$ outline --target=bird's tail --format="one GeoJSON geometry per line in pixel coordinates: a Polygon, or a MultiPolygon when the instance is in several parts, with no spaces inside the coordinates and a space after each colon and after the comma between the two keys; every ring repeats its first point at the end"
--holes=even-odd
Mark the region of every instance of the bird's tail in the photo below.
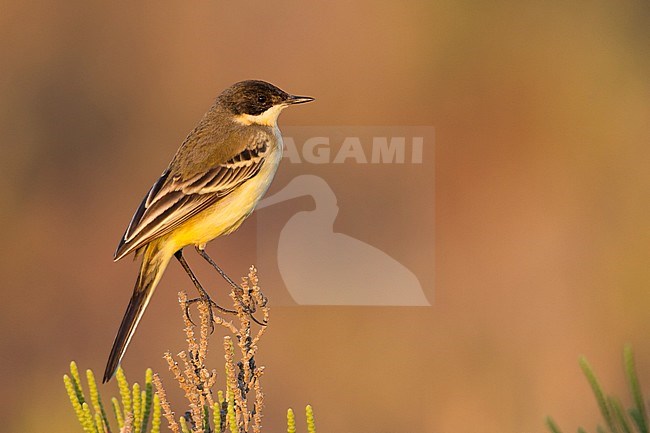
{"type": "Polygon", "coordinates": [[[171,257],[160,249],[158,243],[155,242],[147,246],[143,255],[143,259],[139,274],[135,284],[133,293],[115,339],[109,356],[103,379],[103,383],[108,382],[116,372],[122,358],[140,320],[159,281],[171,257]]]}

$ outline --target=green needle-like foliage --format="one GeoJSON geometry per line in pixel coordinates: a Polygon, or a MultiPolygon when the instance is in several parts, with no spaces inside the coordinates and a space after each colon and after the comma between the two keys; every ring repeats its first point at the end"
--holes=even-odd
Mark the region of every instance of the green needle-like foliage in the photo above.
{"type": "Polygon", "coordinates": [[[221,416],[221,408],[219,404],[220,403],[215,403],[212,408],[213,420],[214,429],[220,432],[222,423],[221,416]]]}
{"type": "MultiPolygon", "coordinates": [[[[160,433],[162,416],[166,418],[170,430],[175,433],[261,433],[262,410],[264,406],[261,378],[265,370],[255,362],[258,345],[266,327],[252,328],[251,311],[257,311],[263,321],[268,322],[269,310],[266,299],[258,286],[257,270],[251,266],[248,276],[243,279],[241,287],[230,292],[237,320],[233,321],[211,314],[208,304],[199,303],[200,321],[197,332],[187,313],[189,304],[185,292],[178,295],[183,318],[188,349],[178,353],[179,363],[167,352],[164,356],[173,375],[189,402],[189,410],[178,419],[175,415],[158,374],[154,375],[151,369],[146,369],[144,385],[137,383],[130,385],[121,367],[116,371],[116,380],[120,397],[109,399],[117,429],[112,429],[101,398],[93,372],[87,369],[88,398],[84,393],[78,369],[73,361],[70,366],[70,375],[64,375],[64,384],[75,413],[85,433],[160,433]],[[231,334],[224,337],[225,375],[225,393],[219,389],[214,396],[213,388],[217,379],[216,370],[208,368],[205,364],[208,350],[208,339],[215,324],[222,326],[231,334]]],[[[308,405],[305,409],[307,433],[316,433],[312,407],[308,405]]],[[[287,416],[287,433],[297,433],[294,411],[289,409],[287,416]]]]}
{"type": "Polygon", "coordinates": [[[153,394],[151,369],[148,370],[145,378],[146,390],[142,391],[137,383],[133,385],[133,395],[129,390],[129,386],[121,367],[117,373],[118,381],[121,397],[121,402],[116,398],[110,399],[114,412],[117,429],[112,429],[100,396],[94,374],[90,369],[86,371],[89,399],[85,395],[76,363],[72,362],[70,366],[70,376],[64,374],[64,384],[76,415],[85,433],[110,433],[114,432],[131,433],[145,433],[150,417],[152,421],[151,433],[159,433],[161,413],[160,402],[153,394]],[[130,424],[125,421],[131,419],[130,424]],[[153,417],[150,416],[153,408],[153,417]]]}
{"type": "Polygon", "coordinates": [[[100,425],[104,424],[108,427],[109,422],[100,396],[98,391],[97,386],[93,372],[90,370],[86,370],[86,376],[89,388],[90,397],[95,413],[100,416],[102,422],[100,425]]]}
{"type": "Polygon", "coordinates": [[[118,385],[119,390],[122,401],[122,405],[125,413],[132,413],[132,404],[130,388],[124,372],[121,367],[119,367],[116,374],[116,378],[118,385]]]}
{"type": "Polygon", "coordinates": [[[111,399],[114,411],[115,416],[120,430],[123,429],[124,425],[124,419],[122,413],[123,413],[120,407],[118,399],[114,397],[111,399]]]}
{"type": "MultiPolygon", "coordinates": [[[[596,426],[596,433],[648,433],[648,411],[637,375],[633,354],[631,347],[627,346],[624,350],[624,368],[634,406],[626,411],[623,407],[619,399],[613,396],[606,395],[593,370],[585,358],[580,358],[579,364],[591,387],[605,424],[596,426]]],[[[545,422],[549,430],[553,433],[562,433],[553,419],[548,417],[545,422]]],[[[579,428],[577,433],[587,433],[583,428],[579,428]]]]}
{"type": "Polygon", "coordinates": [[[71,362],[70,367],[70,371],[72,379],[72,384],[74,388],[74,391],[80,404],[83,404],[85,401],[81,387],[80,383],[81,383],[79,374],[78,369],[76,363],[71,362]]]}
{"type": "Polygon", "coordinates": [[[287,412],[287,433],[296,433],[295,415],[293,411],[290,407],[287,412]]]}
{"type": "Polygon", "coordinates": [[[309,433],[316,433],[314,416],[313,411],[313,410],[310,404],[306,406],[306,410],[307,428],[309,433]]]}
{"type": "Polygon", "coordinates": [[[644,400],[636,372],[635,361],[634,362],[633,352],[630,346],[626,346],[624,350],[624,359],[626,375],[632,396],[635,404],[634,408],[630,409],[630,415],[634,422],[639,432],[648,433],[648,417],[644,400]]]}
{"type": "Polygon", "coordinates": [[[92,431],[95,429],[89,429],[88,422],[85,415],[80,399],[75,389],[74,384],[74,379],[69,377],[68,375],[64,375],[64,384],[72,405],[78,420],[86,432],[92,431]]]}
{"type": "Polygon", "coordinates": [[[142,409],[142,398],[141,400],[142,394],[139,384],[135,383],[133,386],[133,412],[134,420],[133,424],[135,433],[139,433],[141,430],[141,422],[142,418],[141,417],[143,412],[142,409]]]}
{"type": "Polygon", "coordinates": [[[182,433],[191,433],[191,431],[189,425],[188,425],[185,417],[182,417],[179,419],[182,433]]]}
{"type": "Polygon", "coordinates": [[[551,417],[547,417],[546,420],[546,424],[549,430],[553,433],[562,433],[561,431],[555,422],[551,417]]]}
{"type": "Polygon", "coordinates": [[[580,366],[591,387],[603,418],[610,431],[615,432],[615,426],[610,405],[609,405],[601,386],[598,381],[591,367],[585,357],[581,357],[579,361],[580,366]]]}
{"type": "Polygon", "coordinates": [[[151,414],[152,408],[154,403],[153,380],[153,372],[150,368],[145,371],[145,389],[143,395],[143,400],[145,403],[143,410],[141,421],[142,428],[140,433],[144,433],[145,429],[149,421],[151,414]]]}
{"type": "Polygon", "coordinates": [[[160,400],[158,394],[153,394],[153,409],[152,424],[151,433],[160,433],[161,420],[162,412],[160,400]]]}
{"type": "MultiPolygon", "coordinates": [[[[307,405],[305,409],[306,420],[307,430],[308,433],[316,433],[315,426],[313,411],[311,405],[307,405]]],[[[295,415],[293,410],[290,407],[287,411],[287,433],[297,433],[295,415]]]]}

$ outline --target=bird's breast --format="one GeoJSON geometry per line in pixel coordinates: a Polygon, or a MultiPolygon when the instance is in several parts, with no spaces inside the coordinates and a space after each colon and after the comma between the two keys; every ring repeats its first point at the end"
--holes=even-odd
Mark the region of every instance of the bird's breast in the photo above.
{"type": "Polygon", "coordinates": [[[189,220],[176,230],[174,236],[177,250],[189,245],[199,245],[204,244],[219,236],[228,234],[237,229],[241,224],[252,212],[258,202],[270,186],[282,156],[282,142],[280,137],[265,159],[260,170],[255,176],[241,184],[236,189],[209,208],[189,220]]]}

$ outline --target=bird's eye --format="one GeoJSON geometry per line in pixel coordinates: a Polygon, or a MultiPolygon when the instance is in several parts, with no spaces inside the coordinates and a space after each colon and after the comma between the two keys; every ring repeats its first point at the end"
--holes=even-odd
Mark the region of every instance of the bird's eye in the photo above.
{"type": "Polygon", "coordinates": [[[257,102],[262,104],[267,102],[267,97],[265,95],[261,95],[261,94],[257,96],[257,102]]]}

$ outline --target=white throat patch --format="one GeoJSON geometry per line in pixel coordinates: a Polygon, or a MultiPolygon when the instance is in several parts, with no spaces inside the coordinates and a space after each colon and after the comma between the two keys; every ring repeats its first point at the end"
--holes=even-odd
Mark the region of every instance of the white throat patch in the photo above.
{"type": "Polygon", "coordinates": [[[280,113],[288,105],[275,105],[258,115],[243,114],[235,116],[235,121],[241,124],[246,125],[256,124],[261,125],[275,127],[277,124],[277,119],[280,113]]]}

